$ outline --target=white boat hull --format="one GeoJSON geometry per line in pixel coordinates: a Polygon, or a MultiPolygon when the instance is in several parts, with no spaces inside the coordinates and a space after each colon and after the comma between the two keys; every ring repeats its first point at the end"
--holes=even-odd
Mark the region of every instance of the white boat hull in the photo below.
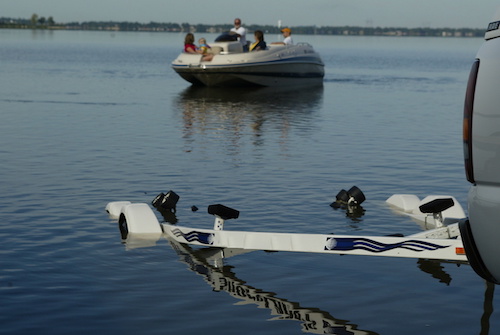
{"type": "Polygon", "coordinates": [[[214,86],[243,86],[247,85],[270,86],[318,85],[322,84],[324,75],[324,65],[319,56],[309,44],[299,44],[292,46],[272,46],[269,50],[241,53],[224,53],[216,54],[211,61],[202,61],[202,55],[182,53],[172,63],[172,68],[185,80],[195,85],[214,86]]]}

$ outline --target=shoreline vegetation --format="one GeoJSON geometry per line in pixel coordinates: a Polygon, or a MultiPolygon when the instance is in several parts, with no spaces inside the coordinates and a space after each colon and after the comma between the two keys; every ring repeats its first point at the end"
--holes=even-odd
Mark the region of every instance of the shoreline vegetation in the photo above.
{"type": "MultiPolygon", "coordinates": [[[[168,32],[217,33],[222,33],[230,30],[233,26],[229,24],[218,24],[210,25],[206,24],[172,23],[148,22],[150,23],[108,21],[95,21],[60,23],[56,23],[52,17],[45,18],[34,14],[28,19],[17,19],[0,17],[0,29],[27,29],[50,30],[80,30],[103,31],[127,31],[150,32],[168,32]]],[[[421,28],[381,27],[336,26],[290,26],[294,34],[313,35],[337,35],[370,36],[411,36],[434,37],[484,37],[485,29],[469,28],[431,28],[427,27],[421,28]]],[[[267,25],[246,25],[245,27],[251,32],[257,30],[261,30],[268,34],[279,34],[281,29],[277,26],[267,25]]]]}

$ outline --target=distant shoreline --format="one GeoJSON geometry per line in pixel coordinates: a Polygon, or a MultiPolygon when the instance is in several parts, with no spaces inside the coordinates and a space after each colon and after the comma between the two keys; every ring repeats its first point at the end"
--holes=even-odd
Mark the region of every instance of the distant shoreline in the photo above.
{"type": "MultiPolygon", "coordinates": [[[[181,33],[185,32],[202,33],[220,33],[229,31],[233,25],[225,24],[209,25],[205,24],[171,23],[164,23],[152,22],[148,23],[107,21],[103,22],[92,21],[84,22],[56,23],[50,16],[48,19],[40,18],[34,14],[31,19],[22,19],[0,18],[0,29],[26,29],[49,30],[78,30],[101,31],[126,31],[149,32],[174,32],[181,33]]],[[[432,37],[484,37],[486,29],[468,28],[428,28],[375,27],[341,26],[290,26],[294,34],[309,35],[330,35],[353,36],[409,36],[432,37]]],[[[268,34],[280,34],[280,28],[276,26],[266,25],[247,25],[246,28],[251,32],[257,30],[261,30],[268,34]]]]}

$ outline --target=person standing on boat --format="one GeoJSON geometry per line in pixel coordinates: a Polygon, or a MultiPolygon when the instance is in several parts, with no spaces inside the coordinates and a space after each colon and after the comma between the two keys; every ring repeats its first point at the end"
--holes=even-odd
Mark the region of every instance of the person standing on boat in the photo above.
{"type": "Polygon", "coordinates": [[[289,28],[285,28],[281,30],[281,31],[284,37],[284,38],[283,42],[275,42],[271,44],[284,45],[293,45],[293,40],[291,36],[291,29],[289,28]]]}
{"type": "Polygon", "coordinates": [[[242,44],[244,52],[248,51],[248,46],[246,38],[246,28],[242,27],[240,18],[236,18],[234,21],[234,26],[230,31],[235,33],[238,37],[239,42],[242,44]]]}
{"type": "Polygon", "coordinates": [[[265,41],[264,40],[264,35],[262,31],[258,30],[257,30],[254,32],[255,42],[250,45],[250,51],[254,51],[265,50],[267,47],[267,45],[265,41]]]}

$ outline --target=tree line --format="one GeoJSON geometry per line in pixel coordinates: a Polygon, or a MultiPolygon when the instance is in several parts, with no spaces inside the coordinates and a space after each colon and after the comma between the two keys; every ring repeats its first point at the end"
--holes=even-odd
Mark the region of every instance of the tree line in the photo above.
{"type": "MultiPolygon", "coordinates": [[[[146,23],[132,22],[98,21],[73,22],[65,23],[56,23],[52,16],[46,17],[34,14],[28,19],[17,19],[0,17],[0,28],[21,29],[55,29],[76,30],[131,31],[174,32],[222,33],[231,29],[233,25],[227,24],[217,24],[213,25],[203,24],[175,23],[168,23],[152,22],[146,23]]],[[[383,27],[336,26],[294,26],[290,27],[294,34],[341,35],[384,36],[428,36],[451,37],[484,37],[485,29],[465,28],[431,28],[427,27],[421,28],[383,27]]],[[[270,34],[280,34],[280,27],[269,25],[246,25],[245,27],[250,31],[260,30],[270,34]]]]}

